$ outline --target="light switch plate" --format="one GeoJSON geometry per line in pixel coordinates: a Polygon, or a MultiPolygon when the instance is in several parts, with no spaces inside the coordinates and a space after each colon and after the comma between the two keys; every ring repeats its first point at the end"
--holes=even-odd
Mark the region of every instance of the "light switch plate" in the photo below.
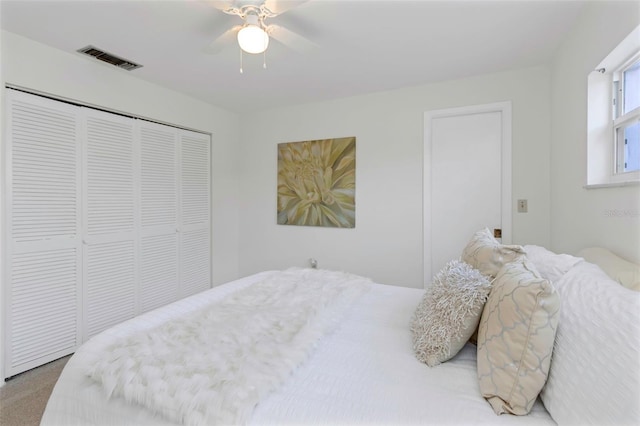
{"type": "Polygon", "coordinates": [[[518,209],[517,209],[519,213],[524,213],[528,212],[528,203],[526,199],[520,199],[517,201],[518,207],[518,209]]]}

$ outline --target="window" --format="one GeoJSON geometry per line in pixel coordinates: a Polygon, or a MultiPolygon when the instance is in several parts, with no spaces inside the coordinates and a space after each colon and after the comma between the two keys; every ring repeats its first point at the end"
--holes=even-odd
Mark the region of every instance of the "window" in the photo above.
{"type": "Polygon", "coordinates": [[[640,183],[640,44],[640,25],[620,43],[595,69],[588,77],[587,163],[587,187],[613,186],[640,183]]]}
{"type": "Polygon", "coordinates": [[[624,173],[640,170],[640,58],[631,64],[613,73],[613,125],[615,138],[616,160],[616,173],[624,173]]]}

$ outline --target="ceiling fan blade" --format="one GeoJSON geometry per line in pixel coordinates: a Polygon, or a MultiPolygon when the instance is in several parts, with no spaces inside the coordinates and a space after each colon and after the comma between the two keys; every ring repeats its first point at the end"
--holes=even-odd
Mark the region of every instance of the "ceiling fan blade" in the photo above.
{"type": "Polygon", "coordinates": [[[235,7],[235,1],[233,0],[210,0],[210,3],[213,7],[222,11],[224,11],[235,7]]]}
{"type": "Polygon", "coordinates": [[[306,53],[319,47],[316,44],[309,40],[281,26],[274,24],[267,26],[266,30],[269,36],[281,43],[287,47],[300,53],[306,53]]]}
{"type": "Polygon", "coordinates": [[[217,54],[226,48],[234,44],[237,32],[243,27],[241,25],[237,25],[228,30],[220,36],[211,42],[204,50],[205,53],[212,54],[217,54]]]}
{"type": "Polygon", "coordinates": [[[309,0],[265,0],[264,5],[270,11],[277,15],[281,14],[289,10],[299,6],[309,0]]]}

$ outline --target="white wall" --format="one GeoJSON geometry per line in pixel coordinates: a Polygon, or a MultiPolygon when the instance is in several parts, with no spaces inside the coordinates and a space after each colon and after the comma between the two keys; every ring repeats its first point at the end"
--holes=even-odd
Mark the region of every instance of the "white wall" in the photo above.
{"type": "Polygon", "coordinates": [[[266,269],[308,265],[307,258],[317,258],[320,268],[341,269],[367,276],[378,282],[413,287],[423,286],[422,185],[423,161],[423,115],[424,111],[510,100],[513,104],[513,242],[549,245],[550,213],[549,185],[550,127],[550,75],[547,67],[532,68],[325,102],[260,112],[244,117],[241,133],[241,187],[242,199],[240,237],[240,271],[243,275],[266,269]],[[277,143],[344,136],[356,136],[356,228],[350,229],[286,226],[276,224],[277,143]],[[515,213],[515,199],[529,199],[529,214],[515,213]]]}
{"type": "MultiPolygon", "coordinates": [[[[0,104],[4,105],[5,84],[15,85],[85,103],[206,132],[212,133],[212,277],[214,285],[238,278],[238,178],[236,165],[238,158],[238,133],[239,123],[237,115],[156,85],[145,82],[135,77],[135,71],[130,72],[55,49],[14,34],[2,31],[1,39],[2,86],[0,90],[0,104]]],[[[0,350],[0,366],[3,366],[4,350],[0,350]]],[[[0,327],[5,317],[0,310],[0,327]]]]}
{"type": "Polygon", "coordinates": [[[560,252],[576,253],[581,248],[597,245],[606,247],[629,260],[640,262],[640,186],[591,189],[585,189],[587,170],[587,76],[640,22],[640,2],[592,2],[586,8],[557,52],[552,65],[552,92],[551,231],[551,248],[560,252]]]}

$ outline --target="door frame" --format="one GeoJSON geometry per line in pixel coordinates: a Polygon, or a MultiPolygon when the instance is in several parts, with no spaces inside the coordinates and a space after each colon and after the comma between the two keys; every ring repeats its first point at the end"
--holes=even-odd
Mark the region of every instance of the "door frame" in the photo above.
{"type": "Polygon", "coordinates": [[[512,216],[512,109],[511,101],[503,101],[494,103],[427,111],[424,114],[424,142],[423,147],[424,151],[423,174],[423,274],[425,288],[431,281],[433,273],[438,272],[431,270],[432,259],[431,254],[432,250],[431,207],[431,187],[432,179],[431,172],[432,150],[432,123],[433,119],[497,112],[501,113],[502,134],[501,149],[501,211],[502,243],[511,244],[512,216]]]}

